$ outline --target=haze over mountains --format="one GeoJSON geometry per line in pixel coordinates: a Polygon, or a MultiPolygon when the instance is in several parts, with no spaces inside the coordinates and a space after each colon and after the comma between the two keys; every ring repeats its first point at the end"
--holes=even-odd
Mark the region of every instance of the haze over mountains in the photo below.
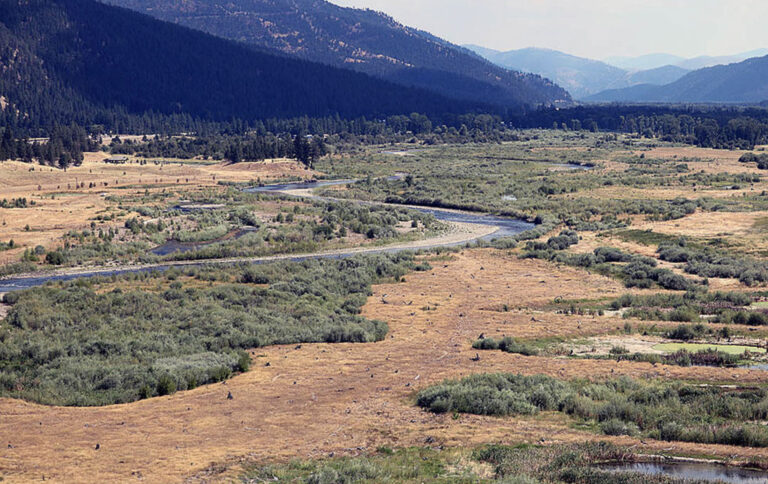
{"type": "Polygon", "coordinates": [[[531,48],[502,52],[468,44],[469,49],[500,66],[539,74],[563,86],[577,99],[589,101],[644,102],[671,102],[755,103],[767,99],[768,81],[763,73],[762,64],[755,56],[768,54],[768,49],[759,49],[730,56],[711,57],[705,56],[687,59],[667,54],[653,54],[632,58],[612,58],[613,65],[599,61],[575,56],[554,50],[531,48]],[[718,66],[713,70],[709,70],[708,66],[718,66]]]}
{"type": "Polygon", "coordinates": [[[696,70],[669,84],[661,86],[645,84],[624,89],[605,91],[587,98],[588,101],[603,102],[643,102],[684,103],[760,103],[768,99],[768,56],[752,58],[736,64],[722,65],[696,70]]]}
{"type": "Polygon", "coordinates": [[[492,62],[509,69],[513,69],[540,74],[544,77],[552,80],[566,89],[577,99],[609,89],[616,89],[644,83],[663,84],[676,80],[686,74],[688,70],[673,66],[668,66],[635,72],[631,72],[600,61],[579,57],[553,50],[536,48],[529,48],[502,52],[473,45],[467,45],[466,47],[492,62]]]}
{"type": "Polygon", "coordinates": [[[762,48],[732,55],[716,56],[699,56],[692,58],[686,58],[669,54],[659,53],[633,57],[611,57],[603,60],[607,63],[623,69],[632,71],[650,69],[671,65],[690,70],[694,70],[719,65],[737,63],[750,58],[768,55],[768,48],[762,48]]]}
{"type": "Polygon", "coordinates": [[[386,15],[378,12],[340,7],[322,0],[104,0],[110,3],[151,15],[159,19],[179,24],[261,49],[276,51],[292,56],[354,70],[405,85],[425,88],[453,98],[506,106],[567,103],[571,100],[569,94],[557,85],[534,74],[509,71],[477,57],[464,49],[425,32],[402,25],[386,15]]]}

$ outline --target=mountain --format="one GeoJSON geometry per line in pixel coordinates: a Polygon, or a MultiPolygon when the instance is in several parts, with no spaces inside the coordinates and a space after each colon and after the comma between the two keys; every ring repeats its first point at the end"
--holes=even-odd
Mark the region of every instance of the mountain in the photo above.
{"type": "Polygon", "coordinates": [[[605,91],[589,97],[587,101],[602,102],[657,102],[680,103],[757,103],[768,99],[768,56],[744,60],[735,64],[715,66],[694,71],[687,74],[675,82],[661,86],[642,85],[624,89],[605,91]]]}
{"type": "Polygon", "coordinates": [[[660,67],[646,70],[627,73],[626,78],[628,86],[643,84],[662,85],[676,81],[691,71],[681,67],[670,65],[660,67]]]}
{"type": "Polygon", "coordinates": [[[768,48],[761,48],[732,55],[718,56],[700,56],[693,58],[685,58],[669,54],[662,53],[645,55],[637,57],[614,57],[605,59],[605,62],[611,65],[631,71],[654,69],[661,67],[670,65],[680,67],[687,70],[693,70],[720,65],[735,63],[754,57],[760,57],[768,55],[768,48]]]}
{"type": "Polygon", "coordinates": [[[604,60],[606,63],[628,71],[633,71],[653,69],[667,65],[674,65],[685,60],[683,57],[662,53],[656,53],[633,57],[611,57],[604,60]]]}
{"type": "Polygon", "coordinates": [[[625,77],[627,72],[599,61],[578,57],[554,50],[535,48],[528,48],[503,52],[472,45],[466,47],[494,63],[506,68],[539,74],[544,77],[552,80],[565,88],[577,99],[607,88],[625,77]]]}
{"type": "Polygon", "coordinates": [[[450,99],[426,90],[405,87],[355,72],[284,56],[255,51],[239,44],[123,9],[87,0],[3,0],[0,4],[0,98],[0,125],[28,124],[49,125],[55,122],[104,123],[121,114],[161,113],[168,115],[188,115],[210,120],[257,119],[276,117],[339,115],[346,117],[371,116],[417,112],[431,113],[464,112],[485,106],[450,99]]]}
{"type": "Polygon", "coordinates": [[[291,56],[355,70],[402,84],[431,89],[448,96],[486,103],[511,105],[567,103],[571,100],[567,92],[555,84],[536,75],[508,71],[474,55],[470,52],[425,32],[402,25],[384,14],[374,11],[340,7],[323,0],[103,0],[108,3],[128,8],[220,37],[244,43],[259,49],[274,49],[291,56]]]}
{"type": "Polygon", "coordinates": [[[575,56],[554,50],[535,48],[528,48],[503,52],[474,45],[464,46],[494,63],[506,68],[535,73],[552,80],[564,87],[578,100],[603,90],[621,88],[643,83],[658,84],[665,84],[678,79],[689,71],[671,66],[645,71],[629,72],[599,61],[575,56]]]}

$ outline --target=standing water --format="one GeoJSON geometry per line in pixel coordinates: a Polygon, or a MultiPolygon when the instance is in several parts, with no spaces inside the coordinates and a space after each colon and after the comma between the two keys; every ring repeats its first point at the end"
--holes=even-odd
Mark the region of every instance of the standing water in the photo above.
{"type": "Polygon", "coordinates": [[[651,476],[665,476],[680,479],[730,483],[737,484],[747,484],[768,483],[768,473],[756,470],[730,467],[716,464],[702,463],[689,463],[619,463],[599,465],[598,469],[614,473],[633,473],[651,476]]]}

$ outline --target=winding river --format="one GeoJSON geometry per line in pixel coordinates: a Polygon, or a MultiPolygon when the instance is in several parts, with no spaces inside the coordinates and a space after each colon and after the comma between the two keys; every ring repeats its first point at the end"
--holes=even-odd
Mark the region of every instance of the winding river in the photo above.
{"type": "MultiPolygon", "coordinates": [[[[110,268],[97,268],[79,271],[70,269],[60,271],[0,279],[0,293],[26,289],[42,285],[50,281],[64,281],[95,276],[106,276],[134,272],[165,270],[172,267],[186,267],[217,263],[221,264],[234,263],[265,263],[283,260],[297,261],[320,258],[342,258],[360,254],[383,253],[392,253],[414,249],[410,247],[401,247],[394,245],[360,249],[353,248],[337,251],[307,254],[231,259],[221,259],[167,262],[142,266],[133,266],[110,268]]],[[[419,246],[418,249],[425,249],[463,245],[480,240],[488,240],[515,235],[533,228],[534,224],[523,220],[468,212],[427,207],[414,207],[409,208],[433,215],[437,219],[445,222],[462,223],[492,227],[495,231],[481,237],[467,239],[456,242],[439,242],[429,245],[419,246]]],[[[356,180],[347,179],[298,183],[275,184],[246,189],[250,192],[265,193],[288,193],[295,190],[309,190],[321,187],[354,183],[356,180]]],[[[310,198],[322,199],[311,194],[310,198]]],[[[388,179],[399,179],[394,176],[388,179]]]]}

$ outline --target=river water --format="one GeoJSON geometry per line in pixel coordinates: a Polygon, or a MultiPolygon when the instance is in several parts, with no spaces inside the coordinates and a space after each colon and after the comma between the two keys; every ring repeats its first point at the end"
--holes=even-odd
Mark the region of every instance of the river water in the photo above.
{"type": "MultiPolygon", "coordinates": [[[[408,207],[424,213],[432,214],[438,220],[448,222],[456,222],[496,227],[496,231],[488,235],[474,239],[450,243],[438,243],[418,249],[425,249],[462,245],[479,240],[489,240],[516,235],[536,227],[532,223],[517,219],[458,211],[424,207],[408,207]]],[[[32,277],[13,277],[0,280],[0,293],[4,293],[39,286],[49,281],[64,281],[95,276],[107,276],[132,272],[162,271],[179,264],[160,264],[155,266],[145,268],[107,269],[97,269],[74,274],[44,275],[32,277]]],[[[268,185],[246,189],[250,192],[263,193],[278,193],[299,189],[312,189],[321,187],[354,183],[356,180],[333,180],[304,183],[292,183],[268,185]]],[[[282,260],[296,261],[319,258],[343,258],[358,254],[353,250],[347,253],[320,254],[289,257],[282,260]]],[[[384,246],[364,253],[393,253],[411,249],[384,246]]],[[[244,263],[273,263],[274,259],[263,260],[253,259],[240,261],[244,263]]],[[[185,264],[185,266],[199,266],[218,262],[214,260],[185,264]]],[[[167,254],[172,247],[166,247],[160,252],[167,254]]],[[[190,244],[198,247],[205,244],[190,244]]],[[[389,177],[396,180],[400,177],[389,177]]],[[[225,260],[217,263],[227,263],[225,260]]]]}

